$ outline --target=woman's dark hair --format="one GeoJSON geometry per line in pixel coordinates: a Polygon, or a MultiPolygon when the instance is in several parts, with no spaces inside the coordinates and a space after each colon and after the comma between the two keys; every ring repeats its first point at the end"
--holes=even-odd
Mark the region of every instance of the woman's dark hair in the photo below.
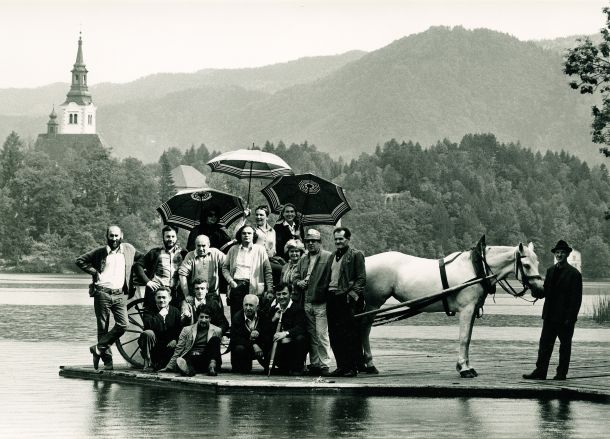
{"type": "Polygon", "coordinates": [[[255,227],[248,223],[247,223],[242,226],[236,231],[235,239],[237,243],[241,245],[241,235],[243,230],[248,227],[252,228],[253,232],[253,243],[256,243],[258,237],[255,230],[256,230],[255,227]]]}
{"type": "Polygon", "coordinates": [[[262,210],[266,213],[267,217],[270,215],[270,210],[268,206],[266,205],[260,205],[256,207],[254,211],[256,212],[258,210],[262,210]]]}
{"type": "Polygon", "coordinates": [[[291,207],[294,209],[295,213],[295,222],[299,223],[298,222],[299,216],[296,206],[292,203],[287,203],[283,205],[281,210],[279,214],[278,222],[284,221],[285,220],[284,216],[284,212],[287,207],[291,207]]]}

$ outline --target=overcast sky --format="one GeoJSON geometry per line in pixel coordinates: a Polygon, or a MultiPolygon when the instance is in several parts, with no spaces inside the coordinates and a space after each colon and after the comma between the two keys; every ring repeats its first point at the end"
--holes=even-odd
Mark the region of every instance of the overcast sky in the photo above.
{"type": "Polygon", "coordinates": [[[610,4],[608,0],[343,0],[40,0],[0,0],[0,53],[2,61],[0,72],[0,88],[17,87],[34,87],[54,82],[69,82],[71,66],[74,62],[79,31],[83,32],[85,62],[90,72],[88,82],[127,82],[156,72],[191,72],[206,68],[228,68],[258,66],[309,56],[337,54],[356,49],[369,51],[377,49],[410,34],[421,32],[434,25],[463,26],[470,29],[484,27],[512,34],[521,40],[551,38],[579,34],[597,33],[604,24],[603,7],[610,4]]]}

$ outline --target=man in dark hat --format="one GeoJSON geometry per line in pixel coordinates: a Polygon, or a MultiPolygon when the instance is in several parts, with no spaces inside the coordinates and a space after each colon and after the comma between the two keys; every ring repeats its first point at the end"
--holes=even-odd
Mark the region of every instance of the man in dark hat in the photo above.
{"type": "Polygon", "coordinates": [[[559,240],[556,246],[551,250],[554,254],[557,262],[547,270],[544,285],[544,290],[542,296],[537,298],[545,298],[542,315],[543,325],[540,338],[538,356],[535,369],[532,373],[523,375],[524,379],[546,379],[547,370],[557,336],[560,340],[559,357],[559,362],[554,380],[566,380],[570,360],[572,339],[575,325],[582,300],[582,277],[579,271],[568,263],[567,259],[572,249],[564,240],[559,240]]]}

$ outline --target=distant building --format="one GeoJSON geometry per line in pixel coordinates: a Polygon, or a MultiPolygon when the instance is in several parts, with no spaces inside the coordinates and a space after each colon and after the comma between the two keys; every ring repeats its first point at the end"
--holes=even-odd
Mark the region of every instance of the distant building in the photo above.
{"type": "Polygon", "coordinates": [[[87,80],[88,71],[84,63],[82,45],[82,37],[79,36],[76,60],[71,71],[71,87],[67,94],[65,102],[57,108],[57,113],[54,106],[47,124],[47,133],[39,134],[34,148],[47,152],[51,157],[56,159],[61,157],[70,150],[80,151],[95,146],[104,146],[96,131],[96,107],[93,103],[91,94],[88,89],[87,80]]]}
{"type": "Polygon", "coordinates": [[[179,165],[171,171],[172,178],[175,190],[178,192],[185,190],[201,189],[207,186],[206,181],[206,177],[196,169],[194,167],[186,165],[179,165]]]}

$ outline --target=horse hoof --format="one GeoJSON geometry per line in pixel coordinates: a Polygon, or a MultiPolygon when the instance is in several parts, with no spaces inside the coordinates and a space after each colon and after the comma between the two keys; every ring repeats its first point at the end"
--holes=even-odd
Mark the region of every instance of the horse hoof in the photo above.
{"type": "Polygon", "coordinates": [[[471,368],[469,369],[470,371],[473,376],[473,377],[477,377],[478,375],[478,374],[474,368],[471,368]]]}
{"type": "Polygon", "coordinates": [[[474,378],[475,376],[472,372],[471,370],[462,370],[464,371],[460,371],[460,377],[463,378],[474,378]]]}

